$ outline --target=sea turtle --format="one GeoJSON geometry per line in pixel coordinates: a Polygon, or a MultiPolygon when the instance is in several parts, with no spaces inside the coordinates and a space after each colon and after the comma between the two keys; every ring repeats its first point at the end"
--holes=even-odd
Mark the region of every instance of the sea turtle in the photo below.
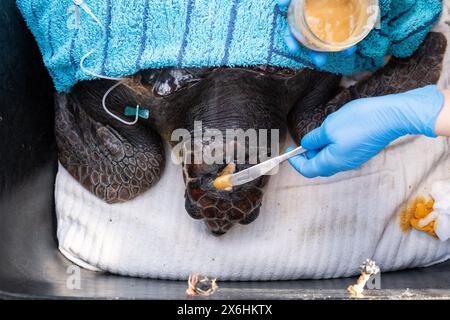
{"type": "MultiPolygon", "coordinates": [[[[279,129],[281,141],[289,130],[295,141],[322,123],[325,117],[353,99],[396,93],[436,83],[440,76],[446,45],[446,38],[441,33],[430,33],[413,56],[405,59],[391,58],[388,64],[378,72],[348,88],[340,87],[342,76],[310,69],[289,69],[269,66],[239,67],[146,69],[130,76],[107,99],[109,110],[123,117],[124,107],[139,105],[149,109],[152,113],[148,119],[140,119],[136,125],[130,126],[121,123],[110,116],[101,108],[103,95],[115,83],[107,80],[84,81],[74,86],[70,93],[56,95],[56,133],[59,152],[59,160],[72,176],[96,196],[110,204],[128,201],[142,194],[156,183],[163,173],[165,158],[163,139],[175,145],[170,136],[175,129],[183,128],[192,133],[195,129],[194,121],[202,121],[203,128],[214,128],[223,132],[227,129],[279,129]]],[[[194,219],[204,219],[209,230],[216,235],[225,234],[235,223],[248,224],[257,218],[262,202],[263,190],[269,178],[263,177],[250,183],[227,190],[216,190],[211,182],[226,170],[239,171],[249,166],[248,162],[231,166],[232,159],[220,164],[192,164],[187,161],[193,153],[184,152],[183,173],[186,189],[185,196],[186,210],[194,219]]]]}

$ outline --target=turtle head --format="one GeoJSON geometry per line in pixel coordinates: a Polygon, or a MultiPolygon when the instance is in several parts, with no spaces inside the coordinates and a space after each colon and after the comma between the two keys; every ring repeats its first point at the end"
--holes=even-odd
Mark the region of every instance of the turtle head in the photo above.
{"type": "MultiPolygon", "coordinates": [[[[244,161],[239,161],[235,157],[232,161],[228,156],[215,156],[215,162],[203,159],[197,162],[197,155],[201,154],[208,157],[211,155],[211,146],[208,142],[204,142],[193,147],[198,149],[194,150],[185,151],[184,155],[183,170],[183,177],[186,185],[185,200],[185,207],[189,215],[195,219],[204,219],[209,230],[215,235],[221,235],[227,232],[236,224],[246,225],[252,222],[258,217],[262,201],[265,186],[268,180],[265,176],[240,186],[229,186],[219,187],[216,182],[221,177],[226,179],[227,176],[245,169],[251,166],[248,155],[248,151],[245,151],[245,157],[244,161]]],[[[235,142],[230,144],[237,146],[235,142]]],[[[228,150],[233,149],[228,146],[228,150]]]]}

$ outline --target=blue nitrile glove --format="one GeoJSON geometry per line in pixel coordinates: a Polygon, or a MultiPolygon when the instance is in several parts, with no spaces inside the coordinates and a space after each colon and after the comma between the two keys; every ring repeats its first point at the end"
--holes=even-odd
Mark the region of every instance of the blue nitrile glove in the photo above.
{"type": "Polygon", "coordinates": [[[342,171],[356,169],[377,154],[391,142],[402,136],[410,134],[419,134],[431,137],[436,137],[434,130],[436,120],[444,103],[444,95],[434,84],[423,88],[417,89],[404,93],[379,97],[359,99],[346,104],[342,108],[328,116],[321,126],[315,129],[303,137],[300,145],[309,150],[306,156],[297,156],[289,160],[292,166],[302,175],[309,178],[320,176],[330,176],[342,171]]]}
{"type": "MultiPolygon", "coordinates": [[[[288,49],[291,54],[297,54],[303,47],[296,39],[288,26],[285,31],[285,35],[284,35],[286,46],[287,44],[288,49]]],[[[321,67],[326,64],[328,57],[328,53],[324,52],[313,51],[308,49],[310,53],[311,60],[317,67],[321,67]]],[[[277,0],[279,8],[282,10],[287,10],[291,1],[292,0],[277,0]]],[[[356,50],[356,46],[352,47],[340,52],[341,54],[346,55],[350,55],[354,54],[356,50]]]]}

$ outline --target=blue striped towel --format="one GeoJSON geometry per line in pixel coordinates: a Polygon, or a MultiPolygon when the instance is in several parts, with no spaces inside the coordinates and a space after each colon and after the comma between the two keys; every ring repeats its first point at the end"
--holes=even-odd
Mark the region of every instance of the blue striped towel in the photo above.
{"type": "MultiPolygon", "coordinates": [[[[158,68],[171,66],[188,67],[217,66],[244,66],[266,64],[285,67],[313,67],[308,54],[303,51],[294,56],[289,54],[283,39],[287,23],[286,12],[276,7],[276,0],[84,0],[92,11],[106,27],[107,36],[105,41],[99,26],[83,11],[77,14],[72,0],[17,0],[18,6],[37,41],[48,69],[58,91],[68,91],[77,81],[93,79],[79,68],[81,57],[101,42],[102,46],[86,62],[85,66],[96,73],[114,77],[129,75],[146,68],[158,68]]],[[[419,45],[441,15],[442,5],[441,0],[380,0],[382,18],[381,29],[372,31],[366,39],[359,44],[355,54],[347,57],[334,53],[322,70],[346,74],[366,70],[372,71],[382,66],[386,53],[402,57],[410,55],[419,45]]]]}

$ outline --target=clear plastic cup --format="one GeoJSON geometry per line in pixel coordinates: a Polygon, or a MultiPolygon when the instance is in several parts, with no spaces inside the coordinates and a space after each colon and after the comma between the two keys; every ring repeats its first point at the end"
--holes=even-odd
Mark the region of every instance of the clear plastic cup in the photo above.
{"type": "MultiPolygon", "coordinates": [[[[308,18],[306,10],[307,1],[317,1],[315,0],[292,0],[288,12],[288,21],[290,29],[295,38],[304,46],[315,51],[330,52],[335,52],[347,49],[355,45],[364,39],[370,32],[375,27],[379,24],[380,18],[379,0],[350,0],[354,6],[358,8],[357,22],[355,23],[353,28],[349,29],[349,37],[340,41],[332,41],[322,38],[315,33],[308,22],[308,18]]],[[[328,1],[322,1],[324,5],[328,1]]]]}

